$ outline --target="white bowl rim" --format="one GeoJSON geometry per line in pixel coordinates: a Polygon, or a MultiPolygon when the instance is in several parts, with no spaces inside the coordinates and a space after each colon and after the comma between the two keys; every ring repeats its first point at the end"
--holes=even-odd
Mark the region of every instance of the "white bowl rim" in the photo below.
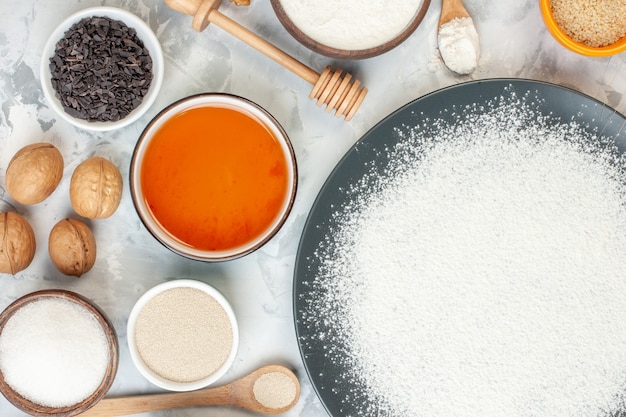
{"type": "Polygon", "coordinates": [[[158,387],[171,391],[193,391],[211,385],[219,379],[230,369],[237,355],[240,337],[237,320],[231,305],[221,292],[211,285],[199,280],[191,279],[174,279],[156,285],[148,290],[137,300],[130,313],[127,324],[127,341],[131,358],[135,366],[146,379],[158,387]],[[146,365],[137,350],[134,334],[137,316],[146,304],[157,295],[175,288],[193,288],[204,292],[217,301],[227,314],[232,328],[232,348],[224,363],[213,373],[205,378],[196,381],[186,382],[171,381],[157,374],[146,365]]]}
{"type": "Polygon", "coordinates": [[[163,245],[179,255],[196,260],[212,262],[231,260],[244,256],[256,250],[265,244],[281,229],[293,206],[297,189],[297,162],[291,142],[287,134],[273,116],[257,104],[245,98],[229,93],[200,93],[183,98],[169,105],[153,118],[145,128],[136,144],[131,160],[129,175],[131,196],[137,212],[141,220],[150,233],[163,245]],[[214,251],[209,251],[197,249],[185,244],[168,232],[154,219],[144,200],[141,190],[141,161],[152,136],[169,117],[191,108],[205,106],[219,106],[231,108],[243,112],[256,119],[270,129],[279,142],[284,154],[288,170],[288,188],[283,205],[278,214],[270,226],[254,240],[240,246],[226,250],[214,251]]]}
{"type": "Polygon", "coordinates": [[[156,99],[162,85],[164,74],[164,59],[160,42],[148,24],[134,14],[121,8],[106,6],[97,6],[80,10],[69,16],[57,26],[48,39],[41,54],[40,71],[40,80],[44,95],[50,107],[61,117],[68,122],[77,127],[92,131],[108,131],[124,127],[136,121],[149,109],[156,99]],[[115,122],[91,122],[74,117],[66,113],[51,84],[51,76],[49,68],[49,60],[54,54],[56,45],[72,25],[85,17],[102,16],[121,21],[137,31],[137,35],[149,52],[152,60],[152,72],[153,78],[148,93],[144,97],[141,104],[125,117],[115,122]]]}

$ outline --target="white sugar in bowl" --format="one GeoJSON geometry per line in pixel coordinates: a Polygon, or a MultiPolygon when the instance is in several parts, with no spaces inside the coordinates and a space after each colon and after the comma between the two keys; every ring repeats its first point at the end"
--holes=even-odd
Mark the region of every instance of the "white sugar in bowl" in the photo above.
{"type": "Polygon", "coordinates": [[[79,294],[64,290],[41,290],[21,297],[8,306],[0,315],[0,392],[16,407],[30,415],[42,417],[46,416],[67,417],[81,414],[96,404],[109,390],[115,377],[118,365],[118,342],[112,325],[96,305],[79,294]]]}

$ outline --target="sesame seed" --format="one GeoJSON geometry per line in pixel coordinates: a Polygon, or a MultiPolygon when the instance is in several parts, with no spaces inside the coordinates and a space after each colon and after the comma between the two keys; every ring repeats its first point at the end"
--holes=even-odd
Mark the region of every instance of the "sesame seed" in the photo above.
{"type": "Polygon", "coordinates": [[[555,20],[564,32],[575,41],[591,47],[601,47],[613,44],[626,34],[626,0],[551,0],[551,10],[555,20]]]}

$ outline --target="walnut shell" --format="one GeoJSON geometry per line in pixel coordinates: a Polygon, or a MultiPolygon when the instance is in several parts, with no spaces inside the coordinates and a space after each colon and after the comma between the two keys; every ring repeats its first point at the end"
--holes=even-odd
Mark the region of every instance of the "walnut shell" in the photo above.
{"type": "Polygon", "coordinates": [[[106,159],[99,157],[93,157],[84,161],[75,169],[70,182],[70,198],[72,206],[78,215],[92,219],[105,218],[111,216],[115,211],[119,205],[121,199],[122,187],[122,177],[118,168],[112,163],[106,159]]]}
{"type": "Polygon", "coordinates": [[[0,214],[0,273],[7,273],[14,274],[28,267],[34,258],[36,248],[36,244],[34,232],[27,220],[22,216],[13,212],[4,212],[0,214]]]}
{"type": "Polygon", "coordinates": [[[49,256],[53,263],[60,272],[66,275],[79,277],[90,270],[94,265],[96,258],[96,241],[89,227],[81,221],[76,219],[67,218],[58,222],[52,229],[49,236],[48,246],[49,256]]]}
{"type": "Polygon", "coordinates": [[[9,163],[6,173],[6,189],[8,193],[15,201],[27,205],[37,204],[46,199],[57,187],[62,178],[64,165],[63,157],[57,148],[49,143],[35,143],[21,148],[13,157],[9,163]]]}

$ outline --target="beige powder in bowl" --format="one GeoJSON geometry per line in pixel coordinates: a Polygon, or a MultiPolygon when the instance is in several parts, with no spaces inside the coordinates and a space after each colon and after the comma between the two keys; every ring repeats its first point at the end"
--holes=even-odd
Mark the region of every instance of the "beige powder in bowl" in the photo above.
{"type": "Polygon", "coordinates": [[[158,294],[148,301],[139,312],[135,325],[134,339],[137,351],[147,367],[161,377],[174,382],[192,382],[201,380],[213,374],[225,363],[233,348],[233,329],[227,313],[217,300],[204,291],[189,287],[174,287],[158,294]]]}

